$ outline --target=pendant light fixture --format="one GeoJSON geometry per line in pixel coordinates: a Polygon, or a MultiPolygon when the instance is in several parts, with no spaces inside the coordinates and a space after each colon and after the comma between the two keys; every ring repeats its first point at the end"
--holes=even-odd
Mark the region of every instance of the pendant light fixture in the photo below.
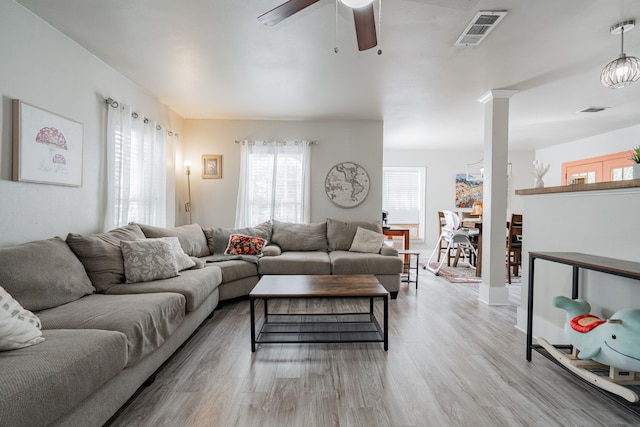
{"type": "Polygon", "coordinates": [[[621,53],[619,57],[605,66],[601,73],[601,82],[605,87],[612,88],[622,88],[628,86],[640,78],[640,59],[633,56],[627,56],[624,52],[624,33],[634,28],[635,24],[635,20],[627,20],[611,27],[610,31],[612,35],[616,35],[620,34],[621,38],[621,53]]]}

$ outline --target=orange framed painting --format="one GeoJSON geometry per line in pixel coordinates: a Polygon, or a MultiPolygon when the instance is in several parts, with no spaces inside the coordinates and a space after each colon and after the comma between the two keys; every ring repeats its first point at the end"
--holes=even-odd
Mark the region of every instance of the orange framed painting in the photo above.
{"type": "Polygon", "coordinates": [[[202,179],[218,179],[222,178],[222,155],[202,155],[202,179]]]}

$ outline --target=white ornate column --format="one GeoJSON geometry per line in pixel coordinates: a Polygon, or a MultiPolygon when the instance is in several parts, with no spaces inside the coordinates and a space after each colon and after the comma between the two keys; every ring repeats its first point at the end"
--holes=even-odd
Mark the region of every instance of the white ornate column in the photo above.
{"type": "Polygon", "coordinates": [[[482,276],[482,282],[479,287],[479,300],[489,305],[504,305],[508,303],[509,290],[505,285],[506,269],[506,216],[508,193],[507,167],[508,159],[509,98],[515,94],[517,90],[490,90],[477,100],[485,105],[484,166],[483,215],[482,276]]]}

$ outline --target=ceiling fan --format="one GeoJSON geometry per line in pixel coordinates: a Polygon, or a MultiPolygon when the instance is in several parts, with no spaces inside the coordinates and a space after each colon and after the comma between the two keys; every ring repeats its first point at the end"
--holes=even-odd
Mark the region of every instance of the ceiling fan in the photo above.
{"type": "MultiPolygon", "coordinates": [[[[377,42],[373,0],[339,0],[344,4],[353,10],[358,48],[361,51],[367,50],[376,46],[377,42]]],[[[268,26],[272,26],[321,0],[290,0],[282,4],[258,17],[258,21],[268,26]]]]}

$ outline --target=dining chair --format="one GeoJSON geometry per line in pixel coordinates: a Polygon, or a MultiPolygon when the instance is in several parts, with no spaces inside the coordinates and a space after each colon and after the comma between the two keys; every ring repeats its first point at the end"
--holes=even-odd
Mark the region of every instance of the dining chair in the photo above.
{"type": "Polygon", "coordinates": [[[522,256],[521,252],[522,246],[522,238],[523,216],[522,214],[512,214],[511,219],[508,225],[508,232],[506,242],[506,260],[507,278],[508,284],[512,284],[512,276],[517,276],[522,263],[522,256]]]}

